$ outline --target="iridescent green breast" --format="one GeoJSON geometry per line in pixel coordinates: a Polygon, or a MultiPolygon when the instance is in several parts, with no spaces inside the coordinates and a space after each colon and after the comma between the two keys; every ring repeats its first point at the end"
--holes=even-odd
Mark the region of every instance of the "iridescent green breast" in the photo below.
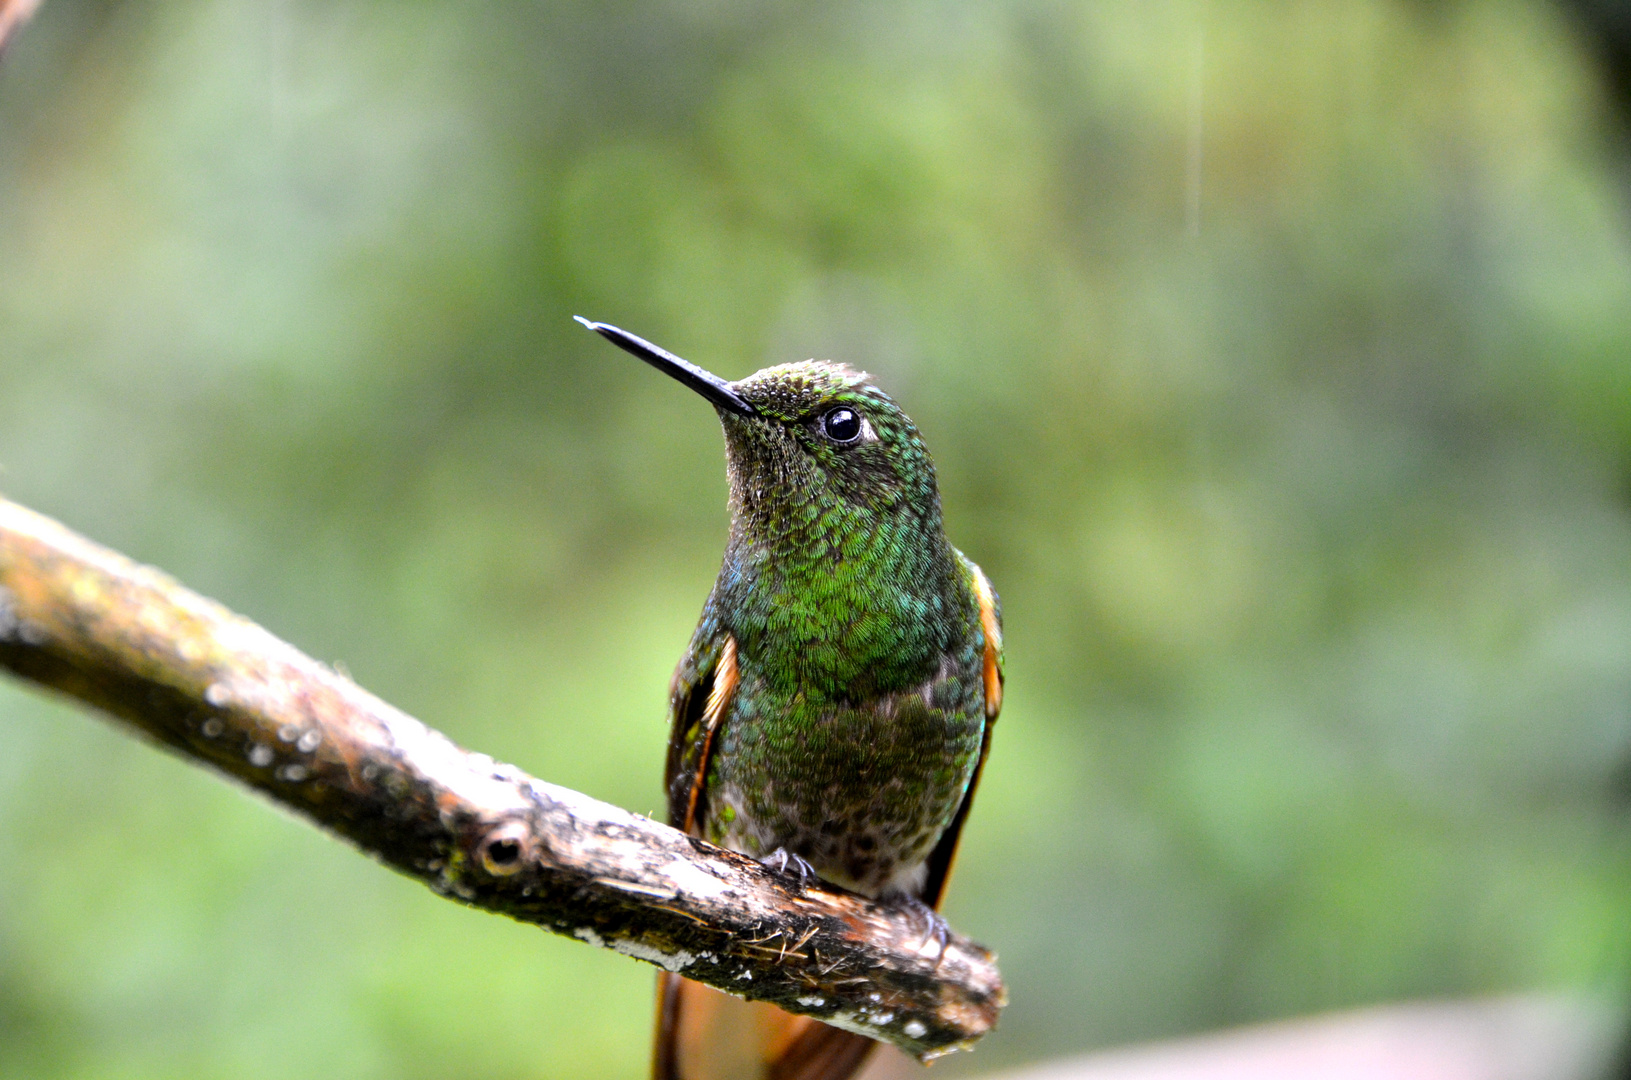
{"type": "Polygon", "coordinates": [[[856,703],[824,704],[782,698],[748,660],[744,663],[735,699],[722,724],[708,773],[704,836],[724,845],[762,858],[780,847],[807,860],[821,878],[868,895],[914,894],[922,887],[923,863],[951,821],[963,799],[979,754],[985,725],[977,654],[973,643],[944,658],[939,670],[918,687],[856,703]]]}

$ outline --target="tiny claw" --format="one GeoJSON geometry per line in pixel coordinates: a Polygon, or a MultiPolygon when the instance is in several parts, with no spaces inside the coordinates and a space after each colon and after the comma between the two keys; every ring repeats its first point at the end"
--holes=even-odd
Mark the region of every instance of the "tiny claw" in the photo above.
{"type": "Polygon", "coordinates": [[[759,861],[767,868],[781,874],[790,874],[797,879],[796,888],[802,892],[812,880],[816,879],[817,875],[813,867],[807,860],[783,847],[779,847],[759,861]]]}
{"type": "Polygon", "coordinates": [[[936,910],[916,896],[906,896],[901,899],[902,906],[924,926],[924,935],[918,949],[928,944],[930,940],[934,940],[938,947],[933,971],[938,971],[948,946],[950,933],[949,924],[936,910]]]}

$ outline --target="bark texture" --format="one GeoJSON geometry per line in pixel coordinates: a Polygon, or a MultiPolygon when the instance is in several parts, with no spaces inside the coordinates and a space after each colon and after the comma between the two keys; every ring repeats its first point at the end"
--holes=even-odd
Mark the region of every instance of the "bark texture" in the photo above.
{"type": "Polygon", "coordinates": [[[93,705],[182,755],[245,783],[448,897],[636,958],[743,997],[761,1000],[897,1045],[922,1061],[967,1046],[993,1027],[1006,995],[991,952],[955,934],[942,953],[912,914],[819,886],[801,892],[757,862],[464,749],[240,616],[14,503],[0,500],[0,668],[93,705]]]}

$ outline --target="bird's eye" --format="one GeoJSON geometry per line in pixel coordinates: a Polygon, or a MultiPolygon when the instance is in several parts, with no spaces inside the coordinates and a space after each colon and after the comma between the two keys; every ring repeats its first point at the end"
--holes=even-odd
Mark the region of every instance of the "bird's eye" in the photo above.
{"type": "Polygon", "coordinates": [[[848,444],[855,442],[862,435],[863,427],[860,415],[850,407],[840,406],[827,411],[822,417],[820,423],[823,434],[835,443],[848,444]]]}

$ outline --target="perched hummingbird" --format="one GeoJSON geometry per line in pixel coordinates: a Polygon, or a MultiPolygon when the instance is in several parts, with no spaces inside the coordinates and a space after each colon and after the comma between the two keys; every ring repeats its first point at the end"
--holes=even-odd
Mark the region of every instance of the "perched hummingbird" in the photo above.
{"type": "MultiPolygon", "coordinates": [[[[933,463],[913,423],[868,376],[836,363],[810,361],[771,367],[730,383],[628,332],[579,317],[578,321],[696,391],[716,408],[724,428],[732,524],[721,571],[670,686],[670,736],[664,782],[671,825],[781,869],[918,910],[942,937],[946,928],[936,912],[990,744],[1003,688],[1000,605],[984,573],[946,540],[933,463]]],[[[864,1037],[661,973],[654,1068],[655,1080],[842,1080],[857,1071],[875,1042],[864,1037]]]]}

